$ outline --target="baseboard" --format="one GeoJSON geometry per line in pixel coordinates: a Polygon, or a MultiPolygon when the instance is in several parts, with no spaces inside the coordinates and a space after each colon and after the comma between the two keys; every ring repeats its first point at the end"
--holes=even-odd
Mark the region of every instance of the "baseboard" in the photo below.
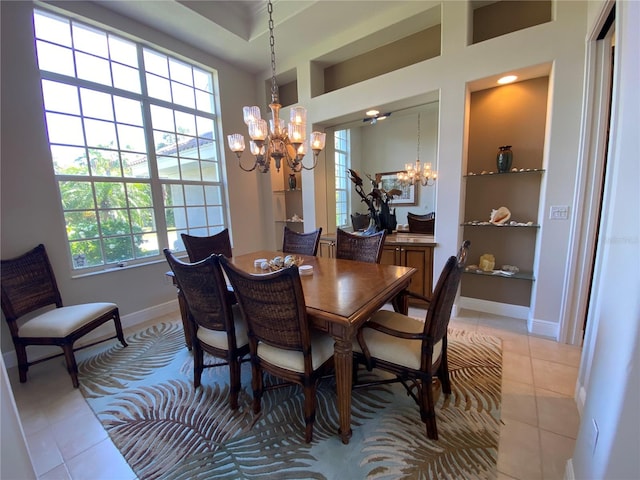
{"type": "Polygon", "coordinates": [[[564,476],[564,480],[575,480],[575,475],[573,469],[572,463],[572,459],[570,458],[569,457],[566,464],[564,476]]]}
{"type": "Polygon", "coordinates": [[[574,396],[579,414],[582,417],[586,400],[586,390],[582,384],[578,383],[576,386],[576,393],[574,396]]]}
{"type": "Polygon", "coordinates": [[[549,337],[554,339],[558,342],[560,329],[560,324],[556,322],[552,322],[544,320],[530,319],[528,322],[528,329],[529,333],[539,336],[549,337]]]}
{"type": "MultiPolygon", "coordinates": [[[[168,302],[125,315],[121,316],[122,329],[126,330],[146,322],[165,315],[179,314],[179,307],[177,299],[168,302]]],[[[113,323],[109,322],[100,327],[77,342],[78,346],[96,341],[102,338],[106,338],[113,335],[113,323]]],[[[29,360],[33,361],[61,351],[60,347],[46,346],[38,346],[34,347],[27,347],[29,351],[29,360]]],[[[3,359],[7,369],[17,366],[17,358],[14,349],[3,354],[3,359]]]]}
{"type": "Polygon", "coordinates": [[[527,320],[529,315],[529,308],[524,306],[507,304],[468,297],[459,297],[458,304],[458,308],[464,308],[476,311],[515,318],[527,320]]]}

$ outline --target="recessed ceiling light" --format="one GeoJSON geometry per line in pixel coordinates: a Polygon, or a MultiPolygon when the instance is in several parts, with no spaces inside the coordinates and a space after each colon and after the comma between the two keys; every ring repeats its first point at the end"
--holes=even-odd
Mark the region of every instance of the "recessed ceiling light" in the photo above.
{"type": "Polygon", "coordinates": [[[514,75],[509,75],[501,78],[496,82],[499,84],[506,84],[514,82],[518,77],[514,75]]]}
{"type": "Polygon", "coordinates": [[[373,109],[366,112],[366,115],[372,117],[377,116],[380,112],[377,110],[373,109]]]}

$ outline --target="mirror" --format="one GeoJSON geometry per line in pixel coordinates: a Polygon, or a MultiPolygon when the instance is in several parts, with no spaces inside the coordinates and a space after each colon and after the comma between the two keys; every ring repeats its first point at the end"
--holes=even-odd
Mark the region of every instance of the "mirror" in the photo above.
{"type": "MultiPolygon", "coordinates": [[[[431,163],[434,170],[438,171],[437,152],[439,104],[436,100],[427,103],[395,110],[380,110],[381,114],[391,112],[385,120],[363,121],[364,114],[359,119],[337,124],[327,128],[326,165],[326,221],[329,232],[336,232],[336,198],[340,198],[340,192],[336,193],[335,174],[336,148],[334,137],[336,131],[349,130],[349,139],[351,166],[365,181],[365,192],[371,192],[371,184],[367,176],[375,177],[376,173],[387,174],[385,178],[393,178],[398,171],[404,171],[406,163],[416,163],[419,144],[419,158],[422,164],[431,163]],[[418,131],[418,114],[420,118],[420,127],[418,131]]],[[[390,203],[395,212],[399,228],[407,224],[407,213],[424,214],[436,211],[435,198],[436,183],[430,186],[414,185],[412,194],[406,199],[397,199],[390,203]]],[[[351,226],[350,214],[356,212],[367,213],[367,207],[355,191],[354,186],[346,174],[350,207],[347,213],[347,226],[351,226]]]]}

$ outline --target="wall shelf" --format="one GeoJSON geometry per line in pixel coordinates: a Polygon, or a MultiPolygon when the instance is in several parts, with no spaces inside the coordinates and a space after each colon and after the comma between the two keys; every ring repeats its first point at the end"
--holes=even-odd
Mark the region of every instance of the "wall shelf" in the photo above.
{"type": "Polygon", "coordinates": [[[470,178],[483,177],[481,178],[500,176],[505,176],[523,174],[531,174],[536,173],[540,174],[546,171],[543,169],[539,169],[533,168],[535,169],[521,169],[516,171],[502,172],[504,173],[497,172],[475,173],[471,172],[462,176],[465,178],[470,178]]]}
{"type": "Polygon", "coordinates": [[[507,275],[498,273],[481,271],[482,270],[473,270],[465,269],[463,273],[467,274],[476,275],[487,277],[501,278],[508,279],[518,279],[522,280],[535,281],[535,279],[532,272],[519,272],[512,275],[507,275]]]}
{"type": "Polygon", "coordinates": [[[520,224],[514,225],[506,224],[502,225],[498,225],[488,222],[475,222],[465,222],[459,225],[465,227],[479,227],[502,228],[534,228],[532,229],[540,228],[539,224],[524,225],[520,224]]]}

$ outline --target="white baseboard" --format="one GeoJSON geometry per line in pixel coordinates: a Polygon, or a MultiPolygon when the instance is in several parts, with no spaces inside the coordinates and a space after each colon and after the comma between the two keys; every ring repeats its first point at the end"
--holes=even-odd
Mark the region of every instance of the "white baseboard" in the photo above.
{"type": "MultiPolygon", "coordinates": [[[[143,323],[165,315],[170,315],[179,314],[179,307],[177,299],[168,302],[125,315],[121,316],[121,322],[124,330],[131,328],[143,323]]],[[[113,322],[108,322],[78,341],[76,345],[80,346],[113,335],[113,322]]],[[[30,362],[44,357],[61,352],[60,347],[50,346],[35,346],[33,347],[28,347],[29,358],[30,362]]],[[[17,358],[14,350],[3,353],[3,359],[7,369],[17,366],[17,358]]]]}
{"type": "Polygon", "coordinates": [[[549,337],[559,341],[560,324],[556,322],[552,322],[544,320],[530,319],[528,322],[528,329],[529,333],[540,336],[549,337]]]}
{"type": "Polygon", "coordinates": [[[569,457],[566,464],[564,476],[564,480],[575,480],[575,475],[573,469],[572,463],[572,459],[570,458],[569,457]]]}
{"type": "Polygon", "coordinates": [[[508,304],[461,296],[458,300],[458,307],[491,314],[527,320],[529,315],[529,308],[524,306],[508,304]]]}
{"type": "Polygon", "coordinates": [[[578,383],[576,386],[576,393],[574,396],[579,414],[582,417],[586,400],[586,390],[583,384],[578,383]]]}

